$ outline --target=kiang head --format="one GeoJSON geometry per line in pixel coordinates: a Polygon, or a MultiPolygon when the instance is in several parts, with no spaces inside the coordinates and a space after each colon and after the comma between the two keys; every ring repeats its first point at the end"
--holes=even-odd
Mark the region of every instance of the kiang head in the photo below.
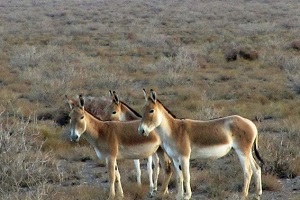
{"type": "Polygon", "coordinates": [[[157,99],[157,96],[155,91],[151,89],[150,91],[149,98],[147,95],[145,89],[143,89],[144,95],[146,102],[142,110],[142,118],[138,129],[139,133],[143,135],[144,136],[148,136],[151,131],[152,131],[160,125],[162,121],[162,114],[160,110],[159,103],[157,99]]]}
{"type": "Polygon", "coordinates": [[[78,101],[74,100],[75,99],[70,99],[66,96],[68,100],[69,105],[71,109],[70,114],[69,112],[70,122],[70,137],[71,141],[78,142],[81,135],[85,132],[86,128],[85,112],[84,107],[84,100],[81,94],[80,96],[79,94],[78,101]]]}
{"type": "Polygon", "coordinates": [[[111,104],[106,108],[105,109],[105,120],[114,121],[120,121],[121,119],[121,104],[118,96],[115,91],[113,91],[109,90],[110,95],[112,100],[111,104]]]}

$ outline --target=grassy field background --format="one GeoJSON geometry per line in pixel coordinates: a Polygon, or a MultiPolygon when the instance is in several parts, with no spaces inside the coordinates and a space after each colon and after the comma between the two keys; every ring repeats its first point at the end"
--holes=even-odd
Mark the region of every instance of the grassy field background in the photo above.
{"type": "MultiPolygon", "coordinates": [[[[259,129],[259,144],[261,153],[266,162],[263,171],[263,199],[298,199],[300,195],[299,177],[300,173],[300,119],[300,3],[296,0],[250,1],[188,0],[152,0],[148,1],[132,0],[97,1],[93,0],[13,0],[0,2],[0,123],[0,199],[101,199],[107,196],[107,177],[104,164],[96,159],[93,149],[83,141],[78,144],[69,143],[67,135],[68,126],[60,126],[55,122],[62,112],[69,109],[64,95],[73,96],[80,93],[97,97],[109,97],[108,90],[116,90],[120,98],[139,112],[144,102],[142,88],[155,89],[160,100],[178,117],[204,120],[233,114],[237,114],[253,120],[259,129]]],[[[242,171],[235,153],[216,161],[198,160],[191,163],[193,198],[198,199],[235,199],[242,186],[242,171]]],[[[142,166],[144,187],[137,192],[131,188],[136,186],[132,161],[119,161],[126,199],[145,199],[148,188],[145,161],[142,166]]],[[[170,188],[172,200],[174,193],[175,182],[173,178],[170,188]]],[[[250,193],[254,191],[251,185],[250,193]]]]}

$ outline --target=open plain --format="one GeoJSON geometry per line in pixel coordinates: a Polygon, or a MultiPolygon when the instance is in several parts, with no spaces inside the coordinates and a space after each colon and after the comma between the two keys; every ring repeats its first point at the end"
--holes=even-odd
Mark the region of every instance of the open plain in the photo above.
{"type": "MultiPolygon", "coordinates": [[[[252,120],[259,130],[259,150],[265,162],[262,174],[263,193],[261,199],[289,199],[293,200],[300,199],[300,34],[300,2],[296,0],[185,0],[39,0],[0,0],[0,182],[0,199],[51,199],[59,200],[66,199],[82,200],[104,199],[108,197],[107,172],[104,161],[98,161],[94,150],[83,140],[76,144],[70,142],[66,117],[69,109],[65,95],[74,96],[81,94],[88,96],[109,98],[109,90],[115,90],[119,95],[120,99],[140,113],[144,102],[142,89],[155,89],[161,102],[179,118],[187,118],[205,120],[236,114],[252,120]]],[[[243,184],[243,174],[237,157],[233,152],[225,157],[217,160],[191,160],[191,171],[192,199],[237,199],[243,184]]],[[[142,187],[137,189],[135,170],[132,161],[124,160],[118,162],[125,196],[124,199],[147,199],[148,181],[146,170],[146,161],[142,161],[142,187]]],[[[170,193],[167,199],[173,199],[176,193],[174,176],[169,187],[170,193]]],[[[254,191],[253,183],[250,185],[250,196],[254,191]]],[[[159,181],[161,185],[163,175],[159,181]]]]}

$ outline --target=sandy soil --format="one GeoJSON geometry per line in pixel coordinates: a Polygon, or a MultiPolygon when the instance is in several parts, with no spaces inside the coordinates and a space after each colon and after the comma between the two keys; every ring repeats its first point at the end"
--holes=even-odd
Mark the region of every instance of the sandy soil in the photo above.
{"type": "MultiPolygon", "coordinates": [[[[104,188],[108,189],[107,171],[105,166],[99,167],[99,163],[90,160],[84,162],[81,173],[81,179],[68,180],[62,183],[62,186],[69,187],[76,187],[81,184],[88,185],[99,186],[100,188],[104,188]],[[96,177],[95,174],[102,174],[96,177]]],[[[279,180],[283,188],[279,191],[268,191],[264,190],[261,199],[264,200],[300,200],[300,176],[293,179],[283,179],[279,180]]],[[[206,200],[210,199],[204,194],[199,191],[193,191],[192,199],[197,200],[206,200]]],[[[176,194],[176,189],[173,187],[171,187],[169,197],[166,199],[174,199],[176,194]]],[[[238,192],[232,192],[232,194],[225,199],[239,199],[238,192]]],[[[142,162],[141,168],[142,166],[142,173],[145,173],[146,169],[146,164],[142,162]]],[[[126,171],[125,173],[124,169],[120,169],[121,177],[130,172],[126,171]]],[[[66,161],[61,162],[66,168],[70,164],[66,161]]],[[[154,198],[145,197],[144,199],[148,200],[153,199],[158,199],[154,198]]],[[[123,177],[123,188],[125,183],[124,182],[127,178],[123,177]]],[[[223,199],[225,198],[220,197],[219,197],[213,199],[223,199]]],[[[125,195],[125,200],[129,199],[125,195]]],[[[249,199],[254,199],[251,195],[249,199]]],[[[120,165],[119,168],[123,168],[120,165]]]]}

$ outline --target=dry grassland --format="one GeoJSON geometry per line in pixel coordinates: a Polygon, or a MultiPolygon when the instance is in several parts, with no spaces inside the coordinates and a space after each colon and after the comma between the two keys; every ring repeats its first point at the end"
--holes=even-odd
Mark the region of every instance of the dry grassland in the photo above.
{"type": "MultiPolygon", "coordinates": [[[[116,90],[122,100],[140,112],[144,102],[142,88],[155,89],[161,101],[178,117],[204,120],[233,114],[237,114],[253,120],[259,129],[259,144],[261,153],[266,163],[263,169],[263,199],[300,199],[300,156],[300,119],[300,4],[298,0],[251,0],[247,1],[229,0],[224,1],[214,0],[151,0],[147,1],[131,0],[12,0],[0,2],[0,193],[0,199],[104,199],[108,194],[105,164],[97,159],[94,152],[85,141],[75,144],[70,143],[67,136],[68,126],[60,127],[54,122],[62,111],[68,109],[64,95],[72,96],[81,93],[87,95],[109,97],[108,90],[116,90]]],[[[193,199],[235,199],[242,186],[242,171],[235,153],[216,161],[198,160],[192,161],[191,168],[193,174],[192,181],[193,199]]],[[[142,165],[143,173],[143,187],[136,192],[135,173],[132,161],[120,161],[121,175],[126,199],[147,199],[148,186],[145,161],[142,165]]],[[[173,177],[170,187],[170,200],[175,196],[175,180],[173,177]]],[[[251,185],[250,194],[255,189],[251,185]]]]}

